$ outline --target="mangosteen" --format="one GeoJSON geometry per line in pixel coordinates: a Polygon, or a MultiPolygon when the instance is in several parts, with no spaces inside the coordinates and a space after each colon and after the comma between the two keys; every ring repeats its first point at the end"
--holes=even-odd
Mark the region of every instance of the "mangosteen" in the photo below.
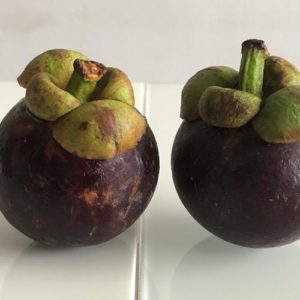
{"type": "Polygon", "coordinates": [[[90,60],[85,55],[70,50],[56,49],[44,52],[30,62],[18,79],[19,84],[26,89],[26,96],[14,106],[1,122],[0,129],[0,210],[9,222],[16,228],[32,239],[46,245],[55,246],[78,246],[96,244],[112,239],[133,224],[141,215],[151,199],[157,183],[159,170],[159,161],[157,145],[153,134],[144,116],[134,108],[134,96],[132,86],[126,74],[121,71],[90,60]]]}
{"type": "Polygon", "coordinates": [[[181,117],[184,119],[177,133],[173,146],[171,163],[174,183],[181,201],[192,216],[207,230],[224,240],[238,245],[250,247],[273,247],[290,243],[300,238],[300,74],[296,67],[283,58],[269,55],[264,42],[260,40],[247,40],[242,45],[242,58],[239,72],[227,67],[211,67],[200,71],[187,82],[182,92],[181,117]]]}

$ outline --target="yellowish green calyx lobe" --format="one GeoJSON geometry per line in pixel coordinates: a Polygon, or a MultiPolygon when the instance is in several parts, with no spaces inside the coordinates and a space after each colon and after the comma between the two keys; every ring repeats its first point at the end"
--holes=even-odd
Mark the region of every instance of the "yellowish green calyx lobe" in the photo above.
{"type": "Polygon", "coordinates": [[[70,80],[65,90],[60,87],[57,79],[51,74],[44,72],[36,73],[31,79],[27,85],[26,92],[26,104],[29,110],[40,119],[49,121],[53,121],[74,109],[82,103],[86,102],[92,94],[99,79],[102,77],[106,70],[105,66],[95,62],[87,60],[76,59],[74,62],[74,70],[70,80]]]}
{"type": "Polygon", "coordinates": [[[122,71],[116,68],[108,67],[107,71],[101,80],[97,84],[93,97],[95,99],[108,99],[117,100],[128,104],[134,106],[134,94],[132,85],[129,79],[126,74],[122,71]]]}
{"type": "Polygon", "coordinates": [[[65,88],[69,81],[73,71],[73,63],[75,59],[80,59],[87,60],[88,58],[83,54],[79,52],[71,50],[63,49],[53,49],[45,52],[41,54],[36,57],[26,66],[24,70],[18,78],[19,83],[22,87],[26,88],[31,78],[36,74],[41,72],[45,72],[50,74],[56,78],[56,82],[61,88],[65,88]]]}
{"type": "Polygon", "coordinates": [[[283,58],[276,56],[270,56],[265,60],[264,79],[264,83],[263,88],[264,98],[272,94],[285,87],[296,85],[300,85],[300,74],[298,69],[292,64],[283,58]]]}
{"type": "Polygon", "coordinates": [[[264,141],[274,143],[288,143],[300,141],[300,85],[294,85],[296,86],[291,86],[281,89],[264,100],[264,104],[258,115],[253,121],[253,126],[257,133],[264,141]]]}
{"type": "Polygon", "coordinates": [[[261,102],[261,98],[249,93],[233,89],[217,87],[218,86],[213,86],[206,89],[199,101],[199,112],[201,119],[210,125],[219,127],[232,128],[236,128],[244,125],[256,115],[259,110],[261,102]]]}
{"type": "Polygon", "coordinates": [[[71,153],[80,157],[90,159],[109,159],[119,154],[121,154],[135,147],[140,140],[144,133],[146,128],[146,119],[133,107],[120,101],[112,100],[99,100],[86,103],[59,119],[54,125],[53,132],[53,136],[58,143],[65,149],[71,153]]]}
{"type": "Polygon", "coordinates": [[[45,72],[41,72],[34,75],[27,85],[26,94],[26,104],[28,109],[36,116],[41,119],[49,121],[54,121],[80,105],[80,101],[69,93],[65,91],[58,86],[56,78],[50,74],[45,72]]]}
{"type": "Polygon", "coordinates": [[[198,72],[187,81],[182,91],[181,98],[181,106],[180,117],[185,120],[190,121],[194,120],[199,119],[198,106],[199,101],[203,93],[208,87],[213,86],[217,86],[229,88],[236,88],[238,81],[238,72],[230,67],[222,66],[215,66],[206,68],[198,72]]]}

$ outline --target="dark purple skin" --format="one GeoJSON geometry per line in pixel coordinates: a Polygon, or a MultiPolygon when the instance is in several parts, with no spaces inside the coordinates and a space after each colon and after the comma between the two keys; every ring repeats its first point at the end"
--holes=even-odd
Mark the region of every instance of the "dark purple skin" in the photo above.
{"type": "Polygon", "coordinates": [[[37,119],[27,111],[24,101],[20,101],[5,117],[0,126],[0,209],[6,218],[12,225],[31,238],[43,244],[54,246],[78,246],[96,244],[106,241],[116,236],[125,230],[136,221],[148,205],[157,184],[159,168],[158,150],[155,139],[149,127],[136,147],[109,160],[93,160],[83,159],[71,154],[63,149],[52,137],[50,123],[37,119]]]}
{"type": "Polygon", "coordinates": [[[262,141],[256,134],[250,125],[239,129],[223,129],[210,126],[199,120],[194,122],[183,122],[175,138],[172,154],[172,167],[173,179],[180,198],[191,215],[204,227],[217,236],[229,242],[243,246],[254,247],[272,247],[287,244],[300,238],[300,143],[280,144],[273,144],[262,141]]]}

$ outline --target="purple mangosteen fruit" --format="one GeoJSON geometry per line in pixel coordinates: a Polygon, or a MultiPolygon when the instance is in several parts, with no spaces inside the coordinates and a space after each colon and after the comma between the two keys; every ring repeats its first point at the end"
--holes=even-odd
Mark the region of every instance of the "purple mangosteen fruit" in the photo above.
{"type": "Polygon", "coordinates": [[[18,79],[19,84],[26,89],[26,96],[11,109],[0,125],[0,210],[12,225],[32,239],[46,245],[57,246],[76,246],[96,244],[109,240],[121,233],[136,221],[143,212],[151,199],[157,183],[159,170],[158,150],[154,136],[145,118],[134,107],[134,96],[132,86],[127,76],[119,69],[106,67],[75,51],[60,49],[45,51],[30,62],[18,79]]]}
{"type": "Polygon", "coordinates": [[[259,40],[247,40],[242,45],[242,58],[239,72],[227,67],[212,67],[200,71],[187,82],[182,92],[181,116],[184,120],[177,133],[173,146],[171,163],[174,183],[181,201],[193,217],[204,227],[217,236],[231,243],[249,247],[272,247],[290,243],[300,238],[300,74],[296,67],[281,57],[270,56],[263,41],[259,40]]]}

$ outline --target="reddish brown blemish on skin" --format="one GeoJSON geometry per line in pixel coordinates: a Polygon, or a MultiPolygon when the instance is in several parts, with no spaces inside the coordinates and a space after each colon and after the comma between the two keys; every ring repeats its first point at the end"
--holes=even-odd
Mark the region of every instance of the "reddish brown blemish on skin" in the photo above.
{"type": "Polygon", "coordinates": [[[50,142],[46,145],[45,150],[45,152],[47,159],[51,160],[55,153],[55,151],[52,143],[50,142]]]}
{"type": "Polygon", "coordinates": [[[66,206],[65,209],[66,210],[70,210],[68,211],[69,213],[69,220],[67,224],[68,227],[74,225],[72,224],[76,223],[76,222],[78,215],[79,217],[80,211],[77,206],[78,205],[72,205],[71,208],[70,208],[66,206]]]}
{"type": "Polygon", "coordinates": [[[50,140],[47,144],[45,148],[45,154],[48,160],[51,160],[55,158],[59,158],[59,160],[64,161],[66,161],[66,157],[63,154],[63,153],[59,147],[54,140],[50,140]]]}
{"type": "Polygon", "coordinates": [[[49,186],[50,184],[48,180],[47,179],[47,178],[40,176],[36,176],[36,179],[37,185],[41,187],[42,188],[46,187],[44,186],[49,186]]]}
{"type": "Polygon", "coordinates": [[[93,206],[97,200],[98,196],[96,192],[92,190],[88,189],[83,189],[85,190],[80,191],[80,193],[78,193],[78,197],[83,200],[84,200],[87,205],[89,206],[93,206]]]}
{"type": "Polygon", "coordinates": [[[116,135],[118,131],[118,127],[113,113],[109,108],[102,107],[101,109],[97,110],[95,110],[95,115],[96,115],[99,126],[104,135],[108,136],[112,136],[116,135]]]}
{"type": "Polygon", "coordinates": [[[113,190],[111,185],[109,185],[107,189],[108,190],[105,190],[102,194],[101,200],[101,205],[99,206],[103,207],[107,205],[112,203],[113,201],[113,190]]]}
{"type": "Polygon", "coordinates": [[[21,135],[23,136],[29,134],[32,130],[33,129],[32,125],[28,124],[23,125],[25,126],[21,126],[17,124],[16,125],[14,128],[17,135],[21,135]]]}
{"type": "Polygon", "coordinates": [[[141,181],[141,180],[140,176],[136,176],[132,185],[132,189],[128,200],[129,202],[130,204],[134,198],[135,195],[139,188],[141,181]]]}
{"type": "Polygon", "coordinates": [[[297,85],[296,87],[291,87],[290,90],[291,88],[291,93],[295,98],[299,98],[297,99],[298,101],[296,102],[300,102],[300,89],[297,85]]]}
{"type": "Polygon", "coordinates": [[[85,130],[86,130],[88,126],[88,122],[81,122],[79,125],[79,129],[84,131],[85,130]]]}
{"type": "Polygon", "coordinates": [[[54,49],[49,51],[51,54],[51,52],[56,55],[63,59],[66,55],[66,51],[63,49],[54,49]]]}

